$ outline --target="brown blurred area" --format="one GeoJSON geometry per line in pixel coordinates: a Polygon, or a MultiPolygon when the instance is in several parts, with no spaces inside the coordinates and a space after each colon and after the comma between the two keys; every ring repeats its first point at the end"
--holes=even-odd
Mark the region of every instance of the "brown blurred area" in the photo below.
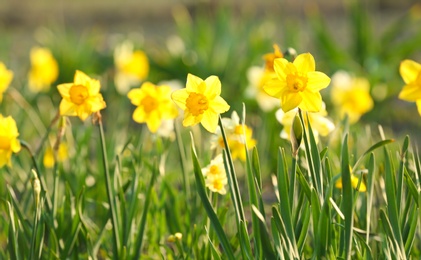
{"type": "MultiPolygon", "coordinates": [[[[344,11],[344,6],[348,1],[324,0],[236,0],[214,1],[186,0],[182,1],[176,0],[77,0],[70,1],[36,0],[1,0],[0,5],[0,28],[5,30],[26,29],[30,30],[42,26],[52,26],[57,25],[75,28],[81,28],[89,26],[96,26],[119,30],[124,28],[128,30],[138,28],[139,24],[148,31],[163,30],[172,23],[172,11],[176,6],[183,5],[192,11],[204,7],[211,12],[221,6],[230,8],[240,14],[244,11],[253,15],[264,16],[268,15],[297,16],[303,15],[305,9],[309,6],[317,6],[324,14],[335,16],[341,15],[344,11]]],[[[418,1],[414,0],[379,0],[375,1],[363,1],[364,5],[372,11],[377,12],[391,13],[402,12],[418,1]]]]}

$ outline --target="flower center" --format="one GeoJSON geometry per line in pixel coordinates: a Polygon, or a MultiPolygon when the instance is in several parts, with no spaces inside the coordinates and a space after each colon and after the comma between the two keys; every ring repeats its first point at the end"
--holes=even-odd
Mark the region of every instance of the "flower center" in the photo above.
{"type": "Polygon", "coordinates": [[[156,99],[148,95],[142,99],[141,104],[142,105],[145,112],[148,113],[152,112],[154,110],[158,107],[158,103],[156,99]]]}
{"type": "Polygon", "coordinates": [[[70,89],[69,91],[70,99],[74,104],[79,105],[83,104],[86,99],[87,99],[89,95],[88,91],[86,87],[82,85],[73,85],[70,89]]]}
{"type": "Polygon", "coordinates": [[[419,71],[416,81],[417,85],[421,85],[421,71],[419,71]]]}
{"type": "Polygon", "coordinates": [[[215,190],[219,191],[222,190],[223,186],[224,186],[222,182],[219,178],[215,178],[212,183],[213,186],[215,190]]]}
{"type": "Polygon", "coordinates": [[[286,79],[288,88],[292,91],[295,92],[303,91],[306,87],[308,79],[307,78],[307,77],[299,75],[289,74],[286,79]]]}
{"type": "Polygon", "coordinates": [[[220,173],[219,167],[215,165],[212,165],[209,170],[209,172],[210,174],[216,176],[214,175],[219,175],[220,173]]]}
{"type": "Polygon", "coordinates": [[[10,150],[10,138],[4,137],[6,136],[0,136],[0,150],[10,150]]]}
{"type": "Polygon", "coordinates": [[[209,107],[208,100],[204,95],[199,93],[191,92],[186,100],[186,106],[189,111],[193,116],[197,116],[203,114],[208,108],[209,107]]]}

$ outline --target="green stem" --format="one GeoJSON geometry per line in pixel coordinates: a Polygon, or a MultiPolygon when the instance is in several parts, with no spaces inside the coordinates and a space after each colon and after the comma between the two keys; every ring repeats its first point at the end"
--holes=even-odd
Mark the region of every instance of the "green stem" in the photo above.
{"type": "Polygon", "coordinates": [[[50,211],[51,207],[51,201],[46,191],[46,185],[39,168],[33,152],[28,143],[22,140],[20,140],[20,143],[23,148],[27,150],[31,158],[33,164],[33,168],[34,168],[37,174],[40,181],[42,191],[44,191],[45,192],[46,202],[47,211],[50,211]]]}
{"type": "Polygon", "coordinates": [[[33,230],[31,240],[30,254],[28,259],[30,260],[34,259],[34,253],[36,246],[36,237],[38,230],[39,217],[40,211],[39,213],[41,203],[35,203],[35,212],[34,219],[33,230]]]}
{"type": "Polygon", "coordinates": [[[105,138],[104,133],[102,121],[101,117],[99,115],[98,124],[100,134],[103,162],[104,172],[106,184],[106,188],[107,194],[110,210],[111,219],[113,227],[113,258],[118,260],[118,254],[119,250],[118,245],[119,245],[118,226],[115,206],[114,201],[114,193],[112,188],[107,157],[105,138]]]}
{"type": "Polygon", "coordinates": [[[174,122],[174,127],[176,135],[176,139],[179,152],[181,168],[182,170],[183,183],[184,189],[186,192],[186,197],[190,199],[190,189],[189,180],[186,169],[186,155],[182,140],[182,139],[178,125],[175,120],[174,122]]]}
{"type": "Polygon", "coordinates": [[[296,179],[296,174],[297,162],[298,154],[297,156],[293,156],[292,161],[292,166],[290,182],[289,196],[290,202],[290,206],[291,212],[293,212],[294,206],[295,187],[296,179]]]}

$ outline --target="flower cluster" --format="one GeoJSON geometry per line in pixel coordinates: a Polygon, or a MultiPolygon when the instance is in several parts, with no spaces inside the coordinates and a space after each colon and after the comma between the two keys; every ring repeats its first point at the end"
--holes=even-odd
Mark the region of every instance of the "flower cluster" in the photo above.
{"type": "MultiPolygon", "coordinates": [[[[223,125],[231,155],[234,160],[238,158],[243,161],[246,161],[246,149],[252,149],[256,144],[256,140],[252,136],[252,129],[246,125],[240,123],[240,119],[237,113],[234,111],[231,116],[231,118],[222,118],[222,125],[223,125]]],[[[217,128],[216,134],[213,139],[212,143],[211,148],[225,148],[225,146],[222,135],[221,130],[217,128]]]]}
{"type": "Polygon", "coordinates": [[[202,168],[202,173],[204,176],[205,180],[205,184],[212,192],[216,192],[222,195],[226,194],[226,190],[225,187],[227,183],[227,179],[226,172],[224,167],[222,154],[220,154],[214,158],[205,168],[202,168]]]}
{"type": "Polygon", "coordinates": [[[149,63],[148,59],[146,55],[143,51],[139,50],[134,51],[133,43],[129,41],[126,41],[116,47],[114,53],[114,60],[116,69],[115,78],[114,78],[117,91],[121,94],[126,94],[132,86],[140,84],[144,80],[145,80],[149,73],[149,63]]]}

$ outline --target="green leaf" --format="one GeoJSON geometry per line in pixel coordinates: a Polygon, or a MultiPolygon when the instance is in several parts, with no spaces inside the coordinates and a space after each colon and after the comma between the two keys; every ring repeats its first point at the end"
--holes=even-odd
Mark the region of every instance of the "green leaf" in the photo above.
{"type": "Polygon", "coordinates": [[[342,208],[342,212],[344,213],[345,221],[344,239],[345,245],[345,259],[349,260],[351,257],[353,229],[353,212],[354,208],[353,199],[353,191],[351,181],[351,174],[349,166],[348,141],[348,136],[346,133],[342,144],[341,161],[342,185],[342,195],[343,199],[342,208]]]}
{"type": "Polygon", "coordinates": [[[226,255],[228,259],[236,259],[233,252],[229,242],[221,225],[216,214],[213,209],[206,194],[205,186],[202,172],[197,157],[196,153],[194,149],[194,144],[192,139],[192,146],[191,150],[192,154],[192,158],[194,167],[194,171],[196,182],[197,191],[209,218],[212,226],[214,228],[217,235],[221,243],[226,255]]]}

